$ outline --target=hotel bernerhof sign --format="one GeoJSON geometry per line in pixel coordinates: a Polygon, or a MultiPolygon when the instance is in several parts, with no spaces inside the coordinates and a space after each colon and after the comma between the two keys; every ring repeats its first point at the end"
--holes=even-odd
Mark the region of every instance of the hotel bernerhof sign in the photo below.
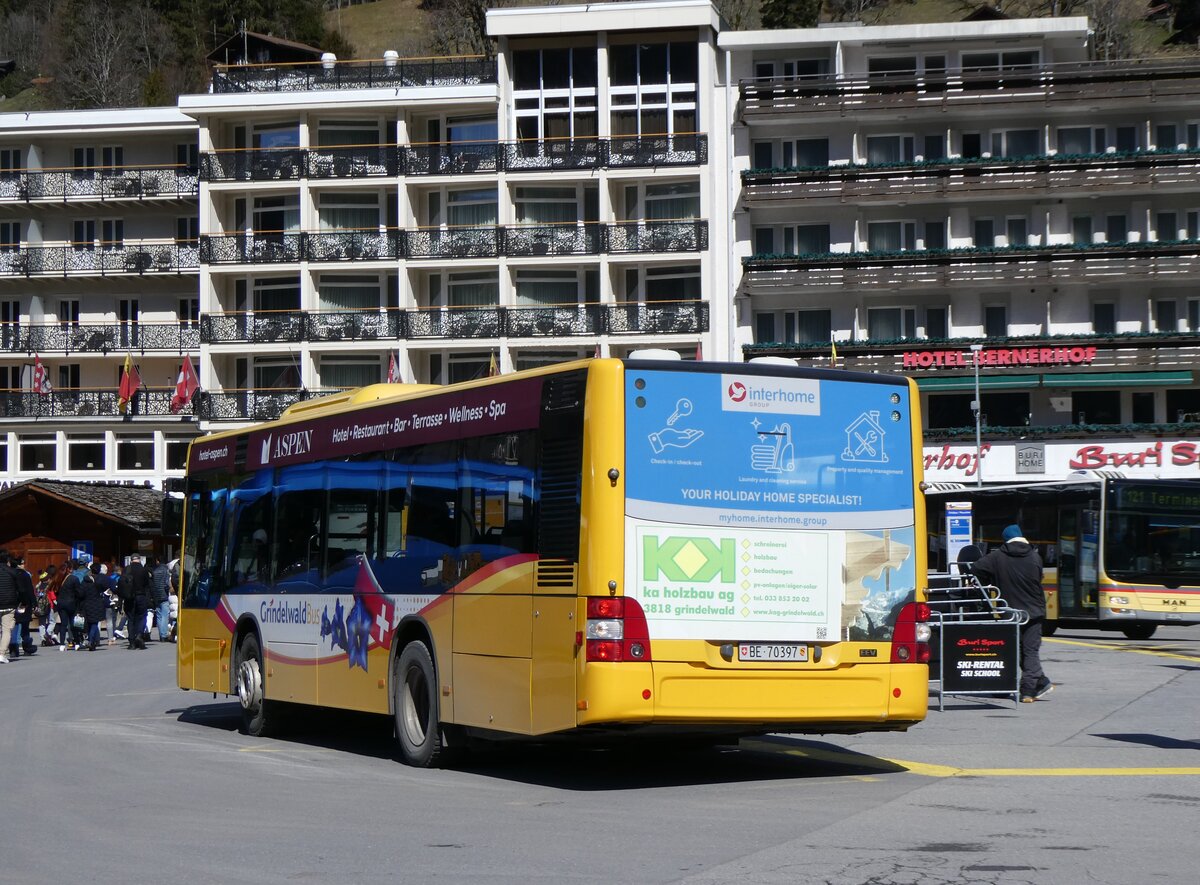
{"type": "Polygon", "coordinates": [[[925,479],[930,482],[943,481],[976,482],[981,463],[983,482],[990,483],[1062,479],[1079,470],[1115,470],[1130,478],[1200,478],[1200,437],[1195,438],[1131,439],[1083,439],[1044,441],[1013,441],[983,442],[978,459],[974,443],[928,444],[923,447],[925,479]]]}

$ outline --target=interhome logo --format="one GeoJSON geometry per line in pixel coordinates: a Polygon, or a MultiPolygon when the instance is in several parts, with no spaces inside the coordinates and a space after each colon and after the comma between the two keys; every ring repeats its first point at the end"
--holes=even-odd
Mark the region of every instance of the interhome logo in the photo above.
{"type": "Polygon", "coordinates": [[[643,539],[643,580],[648,581],[666,580],[708,583],[718,579],[725,584],[736,581],[736,554],[735,539],[723,538],[718,541],[703,537],[673,536],[662,539],[653,535],[645,535],[643,539]]]}
{"type": "Polygon", "coordinates": [[[260,464],[268,464],[273,460],[306,454],[312,450],[312,429],[282,433],[277,436],[270,434],[261,442],[260,464]]]}
{"type": "Polygon", "coordinates": [[[722,407],[723,411],[754,412],[781,414],[816,415],[821,414],[819,382],[814,379],[746,376],[722,376],[723,393],[722,407]]]}

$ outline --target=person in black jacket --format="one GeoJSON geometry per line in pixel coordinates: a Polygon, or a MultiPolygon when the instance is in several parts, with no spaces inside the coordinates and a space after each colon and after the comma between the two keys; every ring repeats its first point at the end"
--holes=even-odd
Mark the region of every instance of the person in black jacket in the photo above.
{"type": "Polygon", "coordinates": [[[15,615],[20,599],[16,576],[13,569],[8,566],[8,550],[0,550],[0,663],[8,663],[9,659],[7,650],[15,629],[15,615]]]}
{"type": "Polygon", "coordinates": [[[1024,536],[1019,526],[1014,524],[1003,529],[1003,544],[974,563],[971,570],[982,582],[994,584],[1009,607],[1026,611],[1029,620],[1020,627],[1021,668],[1020,701],[1028,703],[1043,698],[1055,687],[1045,675],[1040,664],[1040,651],[1042,628],[1046,613],[1046,602],[1042,582],[1043,565],[1040,556],[1024,536]]]}
{"type": "Polygon", "coordinates": [[[18,603],[15,615],[16,627],[9,641],[9,653],[11,657],[18,657],[22,651],[28,657],[36,653],[37,647],[33,641],[30,627],[36,605],[36,595],[30,574],[25,570],[23,557],[9,553],[7,562],[17,582],[18,596],[18,603]]]}
{"type": "Polygon", "coordinates": [[[118,586],[118,591],[124,603],[128,622],[127,626],[129,643],[128,649],[147,649],[144,637],[146,620],[152,593],[151,576],[142,564],[140,555],[131,555],[129,564],[124,570],[118,586]]]}
{"type": "Polygon", "coordinates": [[[57,602],[58,626],[60,633],[60,650],[74,650],[79,647],[75,634],[74,619],[77,610],[82,580],[86,572],[83,564],[79,559],[69,560],[70,572],[66,576],[57,593],[57,602]]]}
{"type": "Polygon", "coordinates": [[[92,561],[88,575],[81,581],[80,589],[79,610],[85,620],[86,638],[86,646],[89,651],[94,651],[99,643],[100,635],[99,623],[106,617],[107,599],[104,592],[106,585],[100,581],[100,563],[92,561]]]}

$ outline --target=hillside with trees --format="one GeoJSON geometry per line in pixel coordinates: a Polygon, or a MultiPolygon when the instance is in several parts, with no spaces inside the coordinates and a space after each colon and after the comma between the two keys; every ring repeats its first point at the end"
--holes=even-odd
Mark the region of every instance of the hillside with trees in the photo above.
{"type": "MultiPolygon", "coordinates": [[[[0,79],[0,110],[108,107],[174,104],[178,94],[205,90],[208,76],[207,54],[243,28],[332,51],[340,58],[378,58],[386,48],[406,55],[491,53],[492,47],[484,29],[487,7],[544,4],[541,0],[239,0],[0,0],[0,59],[15,62],[15,70],[0,79]]],[[[1200,0],[1169,0],[1163,4],[1141,0],[1001,0],[994,5],[1010,18],[1087,14],[1096,32],[1092,50],[1098,58],[1144,57],[1161,53],[1195,52],[1200,31],[1200,0]]],[[[735,29],[808,27],[820,22],[861,21],[869,25],[959,20],[979,7],[977,1],[961,0],[715,0],[729,26],[735,29]]]]}

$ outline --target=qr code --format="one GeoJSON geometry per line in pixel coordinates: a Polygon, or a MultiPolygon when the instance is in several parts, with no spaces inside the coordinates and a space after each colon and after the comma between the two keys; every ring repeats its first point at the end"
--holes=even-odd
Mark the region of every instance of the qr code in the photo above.
{"type": "Polygon", "coordinates": [[[825,639],[827,635],[827,628],[823,626],[817,628],[816,634],[818,639],[825,639]]]}

